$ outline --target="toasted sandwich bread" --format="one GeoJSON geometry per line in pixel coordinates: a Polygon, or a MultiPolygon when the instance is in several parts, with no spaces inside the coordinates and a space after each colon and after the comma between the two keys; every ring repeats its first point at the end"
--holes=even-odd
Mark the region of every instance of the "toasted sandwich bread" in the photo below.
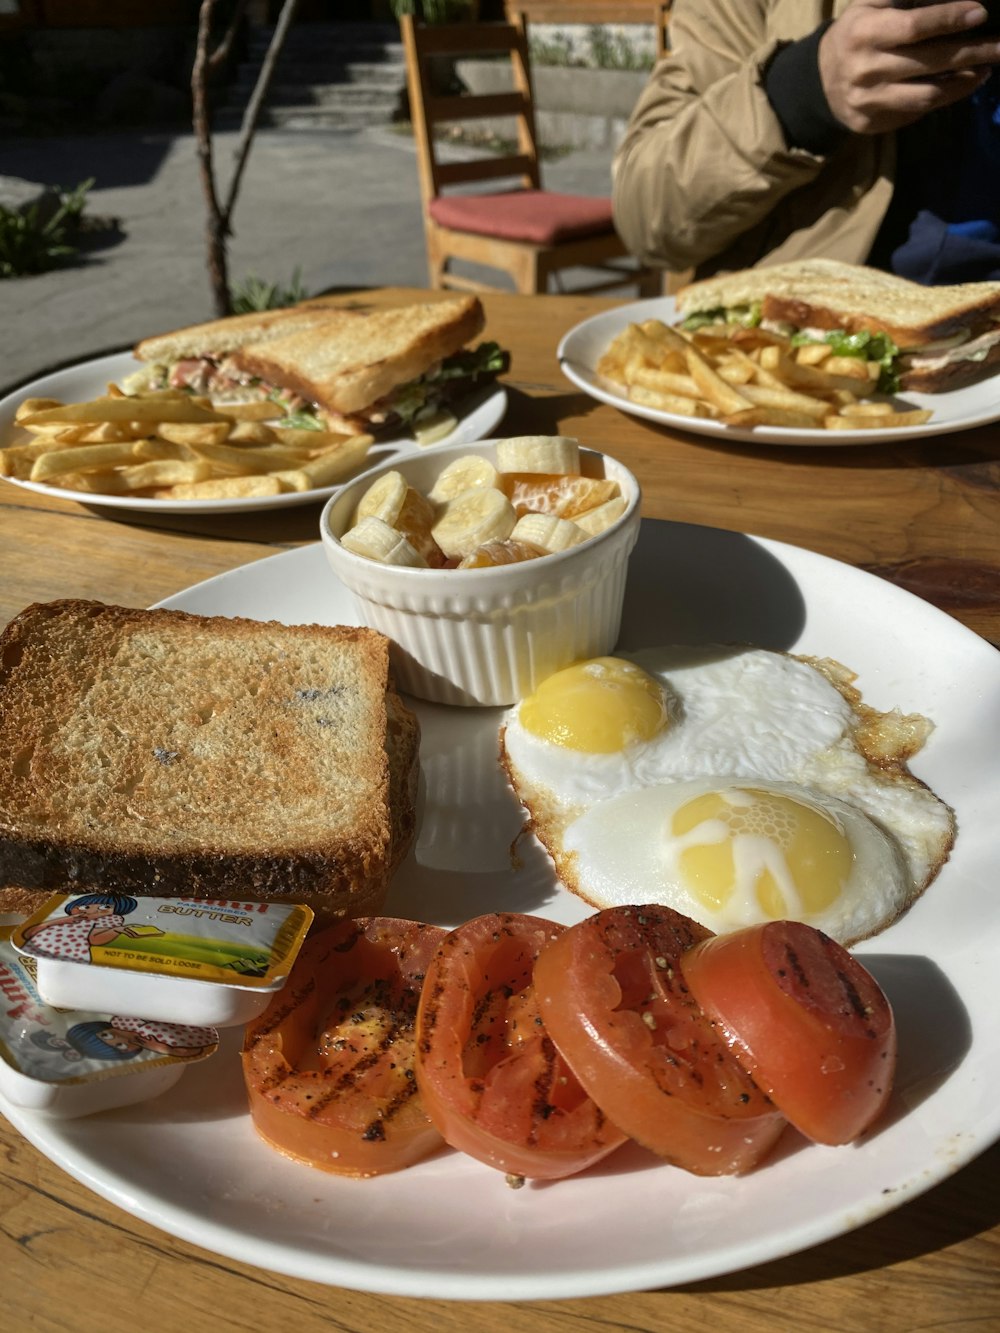
{"type": "Polygon", "coordinates": [[[185,359],[211,355],[222,357],[250,342],[260,344],[323,324],[336,308],[321,302],[312,302],[279,309],[247,313],[200,323],[144,339],[133,347],[133,354],[142,361],[169,364],[185,359]]]}
{"type": "Polygon", "coordinates": [[[167,387],[188,389],[222,403],[272,400],[276,416],[298,417],[297,425],[318,424],[334,430],[365,432],[400,420],[425,422],[446,403],[493,379],[506,365],[506,356],[491,342],[469,350],[465,344],[481,332],[486,319],[478,297],[460,296],[390,309],[365,312],[318,300],[287,309],[212,321],[143,340],[132,350],[147,366],[122,381],[127,393],[167,387]]]}
{"type": "Polygon", "coordinates": [[[323,324],[298,330],[263,343],[246,344],[232,356],[235,366],[265,381],[286,387],[329,412],[345,418],[370,411],[401,386],[417,379],[480,333],[486,321],[478,298],[465,296],[441,301],[366,313],[344,310],[329,313],[323,324]]]}
{"type": "Polygon", "coordinates": [[[321,920],[377,912],[414,834],[419,725],[391,687],[385,636],[359,627],[294,626],[69,600],[30,606],[0,635],[0,911],[29,911],[53,890],[112,887],[128,892],[307,903],[321,920]]]}
{"type": "Polygon", "coordinates": [[[956,388],[990,373],[1000,361],[1000,281],[933,287],[921,285],[880,270],[823,259],[811,259],[729,273],[688,284],[676,293],[676,310],[684,318],[711,311],[758,307],[763,325],[805,330],[886,333],[898,347],[899,387],[928,393],[956,388]]]}

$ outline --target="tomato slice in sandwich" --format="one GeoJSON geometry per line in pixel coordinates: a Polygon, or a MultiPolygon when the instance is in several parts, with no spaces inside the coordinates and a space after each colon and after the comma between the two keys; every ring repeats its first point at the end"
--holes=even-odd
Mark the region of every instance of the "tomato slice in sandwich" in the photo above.
{"type": "Polygon", "coordinates": [[[261,1015],[247,1026],[241,1058],[254,1126],[266,1141],[286,1155],[328,1171],[364,1177],[406,1167],[443,1145],[441,1137],[422,1107],[414,1075],[415,1017],[425,969],[446,931],[438,927],[389,918],[345,920],[307,940],[285,985],[261,1015]]]}
{"type": "Polygon", "coordinates": [[[891,1006],[875,980],[853,956],[823,933],[798,921],[774,921],[701,942],[681,960],[684,977],[697,1001],[721,1028],[734,1053],[787,1117],[807,1137],[826,1144],[843,1144],[857,1137],[878,1117],[890,1096],[896,1060],[896,1032],[891,1006]]]}
{"type": "Polygon", "coordinates": [[[584,1092],[542,1026],[532,980],[536,957],[564,927],[533,916],[502,913],[477,917],[448,934],[428,967],[417,1017],[417,1079],[425,1107],[449,1144],[508,1174],[541,1179],[557,1179],[582,1170],[617,1148],[625,1139],[584,1092]]]}
{"type": "Polygon", "coordinates": [[[712,934],[697,923],[663,906],[616,907],[598,912],[552,940],[537,959],[534,976],[542,1018],[554,1042],[585,1089],[617,1127],[662,1158],[700,1175],[735,1174],[752,1168],[777,1140],[787,1122],[741,1066],[690,994],[679,971],[682,954],[712,934]]]}

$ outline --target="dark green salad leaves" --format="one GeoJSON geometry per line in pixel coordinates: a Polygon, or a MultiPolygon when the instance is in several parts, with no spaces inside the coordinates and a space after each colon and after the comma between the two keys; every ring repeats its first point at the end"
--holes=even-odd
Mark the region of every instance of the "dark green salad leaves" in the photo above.
{"type": "Polygon", "coordinates": [[[507,369],[509,362],[508,354],[495,342],[483,342],[473,349],[464,349],[442,360],[436,369],[395,390],[391,398],[392,410],[408,424],[428,407],[428,400],[434,398],[434,388],[450,380],[465,379],[470,392],[482,377],[496,375],[507,369]]]}

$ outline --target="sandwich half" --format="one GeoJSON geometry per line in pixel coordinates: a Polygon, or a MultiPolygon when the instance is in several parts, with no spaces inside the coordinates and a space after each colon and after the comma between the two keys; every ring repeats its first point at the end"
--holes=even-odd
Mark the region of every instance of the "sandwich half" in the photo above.
{"type": "Polygon", "coordinates": [[[0,635],[0,911],[31,911],[52,891],[115,889],[130,893],[308,904],[321,920],[377,912],[414,834],[420,727],[395,692],[389,674],[387,639],[376,631],[355,627],[301,626],[67,600],[29,606],[0,635]]]}
{"type": "Polygon", "coordinates": [[[354,432],[421,424],[447,404],[495,378],[507,365],[507,357],[494,342],[466,348],[482,331],[486,319],[478,297],[462,296],[385,310],[361,311],[318,303],[206,323],[143,340],[132,351],[150,367],[123,382],[128,392],[161,387],[187,388],[218,402],[272,401],[277,416],[298,426],[354,432]]]}
{"type": "Polygon", "coordinates": [[[829,342],[837,354],[856,355],[880,362],[879,389],[886,393],[901,390],[934,393],[962,387],[994,372],[1000,363],[1000,281],[926,287],[880,270],[820,258],[724,274],[689,284],[676,293],[676,307],[685,328],[693,329],[717,322],[740,323],[789,337],[795,342],[829,342]]]}

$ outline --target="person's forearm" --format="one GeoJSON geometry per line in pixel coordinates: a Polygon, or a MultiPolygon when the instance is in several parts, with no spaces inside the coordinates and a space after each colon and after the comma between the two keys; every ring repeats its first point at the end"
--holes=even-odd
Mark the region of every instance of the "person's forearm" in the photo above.
{"type": "Polygon", "coordinates": [[[781,125],[787,146],[822,155],[833,152],[851,133],[835,116],[827,98],[819,68],[819,45],[831,21],[827,21],[806,37],[780,47],[766,67],[764,74],[765,93],[781,125]]]}

